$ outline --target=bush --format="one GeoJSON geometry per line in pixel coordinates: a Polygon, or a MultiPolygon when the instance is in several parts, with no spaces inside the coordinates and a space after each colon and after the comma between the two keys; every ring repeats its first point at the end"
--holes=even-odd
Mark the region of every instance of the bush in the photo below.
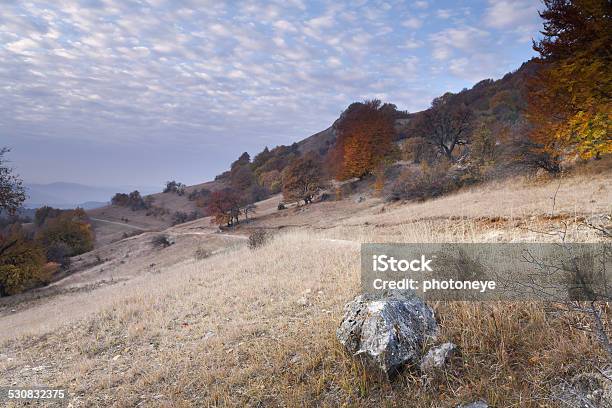
{"type": "Polygon", "coordinates": [[[180,211],[176,211],[173,215],[172,224],[173,225],[181,224],[190,221],[200,218],[200,213],[196,211],[189,213],[184,212],[180,211]]]}
{"type": "Polygon", "coordinates": [[[431,166],[424,162],[419,169],[408,169],[404,171],[396,182],[392,185],[390,190],[386,195],[387,201],[410,200],[422,200],[436,197],[456,189],[459,185],[449,173],[449,166],[447,162],[441,161],[436,164],[431,166]]]}
{"type": "Polygon", "coordinates": [[[248,247],[251,249],[255,249],[261,247],[267,243],[270,239],[270,235],[264,230],[256,230],[249,235],[248,240],[248,247]]]}
{"type": "Polygon", "coordinates": [[[174,238],[164,234],[161,234],[154,237],[153,237],[152,241],[151,241],[154,246],[164,248],[168,247],[174,244],[175,242],[174,238]]]}
{"type": "Polygon", "coordinates": [[[46,250],[46,257],[49,262],[53,262],[58,264],[62,266],[63,268],[67,268],[70,264],[70,255],[72,252],[72,250],[67,243],[61,241],[52,243],[46,250]]]}
{"type": "Polygon", "coordinates": [[[169,214],[170,212],[169,210],[163,207],[155,206],[151,206],[146,213],[146,216],[162,217],[165,215],[169,214]]]}
{"type": "Polygon", "coordinates": [[[163,193],[175,193],[180,196],[184,196],[185,192],[186,185],[182,183],[172,180],[174,181],[168,181],[163,191],[163,193]]]}
{"type": "Polygon", "coordinates": [[[199,248],[195,251],[194,256],[195,260],[202,260],[211,256],[213,254],[208,250],[203,248],[199,248]]]}
{"type": "Polygon", "coordinates": [[[188,200],[193,201],[197,201],[195,200],[201,199],[205,200],[207,198],[211,195],[211,191],[203,188],[199,190],[196,189],[191,192],[188,196],[188,200]]]}

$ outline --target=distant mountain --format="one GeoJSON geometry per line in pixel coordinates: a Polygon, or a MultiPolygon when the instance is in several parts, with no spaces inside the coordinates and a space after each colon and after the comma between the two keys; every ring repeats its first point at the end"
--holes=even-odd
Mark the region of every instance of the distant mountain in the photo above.
{"type": "Polygon", "coordinates": [[[37,208],[46,205],[58,208],[74,208],[78,206],[88,209],[101,207],[107,204],[115,193],[120,192],[128,192],[137,189],[144,195],[160,189],[158,188],[148,187],[140,188],[133,186],[103,187],[99,186],[89,186],[76,183],[60,182],[46,184],[25,184],[28,196],[29,196],[24,205],[27,208],[37,208]]]}

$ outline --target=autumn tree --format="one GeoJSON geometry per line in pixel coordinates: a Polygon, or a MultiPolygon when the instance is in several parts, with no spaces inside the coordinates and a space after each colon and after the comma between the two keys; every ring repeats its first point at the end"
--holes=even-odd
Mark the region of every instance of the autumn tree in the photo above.
{"type": "Polygon", "coordinates": [[[361,178],[373,172],[385,158],[389,156],[394,150],[394,138],[395,134],[394,119],[388,104],[382,105],[380,100],[372,100],[361,103],[352,103],[343,114],[336,126],[338,136],[334,150],[331,155],[332,170],[336,174],[336,178],[343,180],[355,177],[361,178]]]}
{"type": "Polygon", "coordinates": [[[0,247],[6,248],[0,255],[0,296],[5,296],[19,293],[29,288],[49,281],[52,270],[45,267],[46,258],[44,250],[41,245],[33,241],[26,239],[19,225],[14,225],[6,235],[0,235],[0,247]]]}
{"type": "Polygon", "coordinates": [[[558,171],[560,158],[566,153],[576,153],[583,158],[597,158],[612,151],[612,141],[610,129],[610,120],[612,84],[612,55],[610,45],[612,41],[612,6],[608,0],[544,0],[545,10],[539,14],[544,20],[543,38],[532,46],[540,55],[540,68],[528,85],[528,116],[533,126],[530,136],[533,154],[540,160],[540,166],[550,171],[558,171]]]}
{"type": "Polygon", "coordinates": [[[313,153],[309,153],[303,157],[296,159],[285,168],[282,178],[282,191],[285,202],[299,201],[303,200],[307,204],[311,202],[314,197],[324,186],[320,158],[313,153]]]}
{"type": "Polygon", "coordinates": [[[433,100],[430,108],[417,117],[416,136],[420,136],[439,151],[444,157],[450,161],[455,160],[454,151],[458,147],[469,143],[469,135],[471,127],[472,111],[461,101],[457,99],[457,95],[448,93],[433,100]]]}
{"type": "Polygon", "coordinates": [[[46,220],[45,224],[36,234],[37,241],[46,248],[52,248],[58,245],[66,245],[70,250],[68,256],[78,255],[92,250],[94,243],[94,233],[88,218],[84,210],[77,208],[78,209],[62,211],[58,216],[46,220]]]}
{"type": "Polygon", "coordinates": [[[282,186],[282,182],[281,173],[277,170],[272,170],[261,174],[259,179],[262,186],[268,190],[273,194],[280,193],[282,186]]]}
{"type": "Polygon", "coordinates": [[[235,191],[229,188],[212,192],[208,200],[206,210],[212,216],[214,220],[219,226],[224,224],[230,227],[238,223],[241,212],[241,208],[244,203],[239,194],[235,191]]]}
{"type": "Polygon", "coordinates": [[[22,180],[18,176],[13,173],[13,169],[8,166],[4,155],[11,150],[7,148],[0,148],[0,212],[5,211],[12,215],[18,210],[26,199],[26,195],[22,180]]]}

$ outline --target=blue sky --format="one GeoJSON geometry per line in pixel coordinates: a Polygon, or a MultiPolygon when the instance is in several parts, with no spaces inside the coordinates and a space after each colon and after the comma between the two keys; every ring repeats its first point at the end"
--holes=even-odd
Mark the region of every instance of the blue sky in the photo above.
{"type": "Polygon", "coordinates": [[[289,144],[328,127],[350,102],[376,97],[412,112],[425,109],[436,95],[468,87],[485,78],[498,78],[534,55],[530,45],[541,25],[537,12],[540,1],[314,1],[296,0],[227,2],[195,0],[104,0],[4,1],[0,7],[0,145],[10,145],[13,165],[27,182],[70,181],[93,185],[157,185],[172,178],[191,184],[204,181],[225,169],[243,150],[254,154],[266,145],[289,144]]]}

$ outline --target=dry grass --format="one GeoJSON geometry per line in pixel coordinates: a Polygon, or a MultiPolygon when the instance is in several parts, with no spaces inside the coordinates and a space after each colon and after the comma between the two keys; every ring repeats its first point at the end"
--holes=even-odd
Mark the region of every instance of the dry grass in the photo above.
{"type": "MultiPolygon", "coordinates": [[[[92,317],[42,336],[35,335],[4,343],[0,369],[6,384],[47,384],[65,387],[73,392],[75,406],[132,406],[142,403],[148,406],[339,406],[447,406],[483,397],[496,406],[545,406],[547,392],[559,379],[590,368],[602,358],[594,341],[585,332],[574,329],[564,319],[553,319],[542,304],[496,304],[448,303],[435,305],[442,329],[441,340],[452,340],[462,348],[463,364],[428,382],[408,374],[389,384],[365,372],[361,366],[344,353],[333,335],[341,316],[341,306],[358,291],[358,245],[317,234],[296,231],[281,235],[265,246],[252,251],[244,247],[224,256],[216,255],[201,261],[190,261],[142,281],[127,281],[126,288],[108,293],[115,298],[112,307],[92,317]]],[[[453,239],[453,232],[436,233],[428,223],[412,233],[404,232],[407,241],[416,236],[432,241],[453,239]]]]}
{"type": "MultiPolygon", "coordinates": [[[[609,211],[609,192],[598,188],[598,178],[582,185],[581,192],[562,191],[558,203],[563,216],[545,217],[551,185],[523,187],[536,204],[523,210],[521,217],[511,216],[497,200],[507,193],[481,190],[461,193],[430,203],[432,216],[424,217],[426,203],[389,208],[380,214],[380,205],[357,207],[358,216],[346,216],[347,203],[339,203],[341,217],[324,228],[299,228],[278,234],[261,248],[248,249],[244,240],[227,250],[199,260],[193,256],[201,237],[186,235],[159,254],[145,252],[116,267],[125,281],[47,303],[17,315],[2,317],[2,325],[32,315],[28,335],[5,340],[0,346],[0,385],[46,384],[70,389],[73,406],[365,406],[448,407],[482,398],[497,407],[554,406],[547,394],[560,380],[601,365],[604,356],[589,333],[575,328],[580,316],[560,315],[548,305],[536,303],[434,303],[441,330],[439,341],[451,340],[460,346],[463,362],[428,380],[407,372],[390,384],[367,371],[343,351],[334,336],[342,314],[342,306],[359,291],[359,242],[498,242],[559,240],[556,231],[565,230],[569,241],[585,242],[603,239],[580,220],[593,209],[609,211]],[[453,205],[477,200],[480,209],[469,209],[471,218],[463,217],[453,205]],[[129,267],[144,268],[152,255],[160,266],[128,276],[129,267]],[[566,201],[593,193],[600,195],[573,204],[566,201]],[[48,327],[43,321],[55,315],[48,327]],[[43,318],[33,319],[38,311],[43,318]]],[[[289,225],[317,218],[317,206],[285,218],[289,225]]],[[[199,231],[198,221],[171,231],[199,231]]],[[[272,225],[282,222],[275,216],[272,225]]]]}

